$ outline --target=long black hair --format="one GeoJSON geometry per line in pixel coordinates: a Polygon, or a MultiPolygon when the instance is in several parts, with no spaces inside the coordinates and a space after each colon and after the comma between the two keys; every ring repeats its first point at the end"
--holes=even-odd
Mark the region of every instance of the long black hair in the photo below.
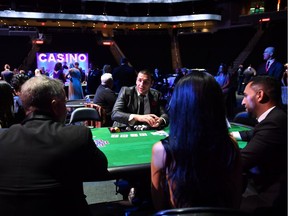
{"type": "Polygon", "coordinates": [[[215,80],[213,76],[205,72],[196,71],[180,79],[175,88],[170,103],[169,117],[170,119],[170,128],[169,145],[171,157],[167,157],[166,163],[166,167],[168,171],[168,178],[173,190],[173,198],[176,207],[182,207],[207,205],[211,206],[216,205],[223,205],[220,203],[227,203],[227,200],[222,200],[225,189],[223,184],[228,180],[227,176],[233,168],[233,159],[235,156],[235,147],[230,137],[226,123],[225,110],[224,101],[221,88],[215,80]]]}

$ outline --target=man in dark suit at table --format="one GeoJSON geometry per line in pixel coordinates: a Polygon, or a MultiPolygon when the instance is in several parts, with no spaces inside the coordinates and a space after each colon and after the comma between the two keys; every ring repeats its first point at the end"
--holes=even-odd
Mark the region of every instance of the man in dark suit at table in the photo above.
{"type": "Polygon", "coordinates": [[[98,105],[102,107],[105,111],[106,117],[106,121],[104,125],[102,126],[112,126],[111,114],[112,112],[113,107],[117,98],[117,94],[112,90],[113,84],[113,78],[111,73],[106,73],[101,76],[101,85],[97,88],[93,101],[93,103],[98,105]]]}
{"type": "Polygon", "coordinates": [[[80,216],[91,216],[88,204],[87,204],[83,190],[83,182],[87,181],[102,180],[108,174],[107,167],[107,158],[96,146],[92,138],[92,134],[89,128],[82,126],[65,126],[64,123],[66,116],[66,97],[62,82],[56,79],[52,79],[46,76],[38,76],[27,80],[22,86],[20,95],[26,114],[26,119],[20,124],[13,125],[6,130],[0,130],[0,137],[0,215],[4,215],[55,216],[71,215],[80,216]]]}
{"type": "Polygon", "coordinates": [[[257,70],[257,75],[266,75],[274,77],[278,80],[281,81],[282,76],[284,71],[284,67],[283,64],[282,64],[276,60],[275,55],[275,48],[273,47],[267,47],[264,51],[263,56],[263,60],[265,60],[265,63],[260,65],[258,69],[257,70]]]}
{"type": "MultiPolygon", "coordinates": [[[[114,120],[113,127],[132,126],[136,124],[142,125],[145,124],[155,129],[167,126],[169,123],[167,115],[161,101],[161,92],[151,88],[153,84],[153,74],[148,70],[142,70],[137,74],[136,86],[128,87],[122,87],[117,99],[113,108],[111,118],[114,120]],[[143,98],[143,103],[140,102],[143,98]]],[[[127,183],[124,179],[124,184],[120,180],[116,185],[121,188],[120,185],[129,185],[124,189],[119,189],[124,191],[122,193],[124,199],[128,197],[128,198],[132,204],[139,205],[146,202],[151,203],[150,185],[151,186],[150,176],[146,173],[139,178],[139,174],[137,175],[128,177],[127,183]]]]}
{"type": "Polygon", "coordinates": [[[234,132],[233,135],[236,139],[240,139],[248,142],[247,146],[241,150],[243,169],[247,174],[249,181],[248,188],[253,188],[253,190],[257,191],[257,195],[263,206],[273,208],[265,209],[264,215],[269,215],[269,210],[272,211],[271,215],[285,215],[287,198],[287,114],[279,107],[281,102],[281,89],[280,84],[274,77],[266,76],[253,77],[244,90],[244,97],[242,103],[245,107],[247,112],[254,116],[259,122],[252,131],[243,131],[238,134],[234,132]]]}
{"type": "Polygon", "coordinates": [[[113,125],[114,127],[131,126],[138,124],[145,124],[152,128],[155,128],[167,126],[169,122],[165,109],[161,100],[161,93],[157,90],[150,88],[153,84],[153,77],[152,73],[148,70],[141,70],[137,76],[136,82],[136,86],[128,87],[122,87],[117,99],[113,108],[111,117],[114,122],[113,125]],[[141,99],[143,101],[141,104],[141,99]]]}

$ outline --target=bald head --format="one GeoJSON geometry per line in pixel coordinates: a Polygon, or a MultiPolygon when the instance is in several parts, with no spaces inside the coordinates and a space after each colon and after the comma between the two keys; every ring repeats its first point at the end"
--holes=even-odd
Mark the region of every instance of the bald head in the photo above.
{"type": "Polygon", "coordinates": [[[263,58],[264,60],[268,60],[274,58],[275,48],[273,47],[268,47],[264,50],[263,54],[263,58]]]}
{"type": "Polygon", "coordinates": [[[24,83],[21,88],[20,97],[27,115],[28,114],[35,111],[42,112],[49,114],[57,120],[57,121],[61,121],[66,118],[66,97],[63,84],[60,80],[47,77],[48,76],[36,76],[31,78],[24,83]]]}

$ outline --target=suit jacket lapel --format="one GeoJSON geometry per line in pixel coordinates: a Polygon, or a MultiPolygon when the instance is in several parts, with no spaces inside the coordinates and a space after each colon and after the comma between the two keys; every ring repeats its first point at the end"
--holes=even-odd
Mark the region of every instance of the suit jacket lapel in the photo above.
{"type": "Polygon", "coordinates": [[[133,91],[131,95],[133,97],[131,98],[133,105],[133,106],[136,108],[132,110],[136,110],[137,114],[139,111],[140,102],[138,98],[138,94],[136,90],[136,86],[135,88],[134,86],[133,91]]]}
{"type": "Polygon", "coordinates": [[[157,107],[157,101],[156,94],[154,92],[150,91],[149,90],[148,97],[149,97],[150,111],[151,113],[156,114],[157,112],[158,111],[154,108],[157,107]]]}

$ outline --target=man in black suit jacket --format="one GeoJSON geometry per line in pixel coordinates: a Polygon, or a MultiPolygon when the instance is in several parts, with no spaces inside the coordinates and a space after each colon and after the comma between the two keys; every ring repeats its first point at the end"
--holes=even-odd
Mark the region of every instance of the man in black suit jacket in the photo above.
{"type": "Polygon", "coordinates": [[[97,89],[94,97],[93,102],[94,103],[100,106],[105,110],[106,116],[106,121],[103,126],[112,126],[111,114],[112,112],[113,107],[117,98],[117,94],[112,90],[113,84],[113,78],[111,73],[106,73],[101,76],[101,84],[97,89]]]}
{"type": "Polygon", "coordinates": [[[90,63],[90,66],[88,70],[87,81],[86,92],[88,95],[91,94],[95,94],[96,91],[98,87],[101,83],[101,77],[102,73],[97,67],[92,64],[94,63],[90,63]]]}
{"type": "Polygon", "coordinates": [[[61,81],[44,76],[40,76],[31,78],[23,84],[20,96],[27,116],[23,123],[14,125],[7,129],[0,132],[0,215],[4,215],[55,216],[71,215],[82,216],[91,216],[83,191],[83,181],[92,181],[105,178],[108,173],[107,168],[107,158],[96,146],[92,138],[91,131],[84,126],[65,126],[66,108],[65,92],[61,81]]]}
{"type": "Polygon", "coordinates": [[[281,81],[282,76],[284,71],[284,66],[280,62],[276,61],[275,56],[275,48],[273,47],[267,47],[264,51],[263,56],[264,61],[265,59],[265,63],[261,65],[260,66],[257,71],[257,75],[266,75],[274,77],[278,80],[281,81]]]}
{"type": "Polygon", "coordinates": [[[252,185],[257,191],[262,201],[266,201],[267,206],[273,205],[277,211],[286,209],[287,175],[287,115],[282,109],[278,107],[281,102],[281,89],[280,84],[275,78],[267,76],[260,76],[252,78],[245,89],[242,103],[245,107],[247,112],[258,119],[258,123],[253,130],[240,132],[238,135],[234,133],[232,134],[237,138],[248,142],[247,146],[241,150],[243,169],[252,181],[252,185]],[[272,187],[276,188],[274,203],[269,201],[273,196],[269,195],[267,200],[267,195],[272,187]]]}
{"type": "Polygon", "coordinates": [[[161,126],[167,126],[169,122],[168,120],[168,116],[166,113],[164,108],[161,103],[161,93],[154,89],[150,89],[153,84],[153,76],[149,70],[143,70],[138,73],[136,81],[136,86],[128,87],[122,87],[117,99],[113,108],[111,117],[114,122],[113,126],[121,127],[124,126],[132,126],[136,124],[145,124],[153,128],[157,128],[161,126]],[[140,95],[144,96],[144,114],[140,114],[140,95]]]}
{"type": "MultiPolygon", "coordinates": [[[[141,125],[145,124],[149,127],[154,128],[159,128],[167,126],[169,123],[168,116],[165,111],[165,109],[161,101],[161,93],[157,90],[150,88],[153,84],[153,77],[152,73],[148,70],[141,70],[137,76],[136,82],[136,86],[128,87],[122,87],[113,108],[111,117],[114,121],[113,125],[114,127],[133,126],[138,124],[141,125]],[[143,97],[144,102],[143,113],[141,113],[140,97],[143,97]]],[[[151,201],[151,197],[150,190],[151,184],[150,175],[146,175],[146,176],[140,179],[136,176],[128,176],[128,182],[124,185],[128,184],[131,189],[129,195],[129,199],[132,204],[141,205],[142,202],[147,202],[151,201]]],[[[123,197],[128,196],[128,191],[123,190],[123,197]]]]}
{"type": "Polygon", "coordinates": [[[10,69],[10,66],[7,64],[5,64],[4,69],[5,70],[1,72],[1,78],[10,84],[11,82],[11,80],[14,74],[13,73],[10,69]]]}
{"type": "Polygon", "coordinates": [[[115,92],[119,93],[120,89],[124,86],[128,86],[129,87],[134,85],[136,80],[136,72],[134,68],[128,65],[128,61],[125,57],[121,59],[120,66],[114,68],[113,72],[114,88],[115,92]]]}

